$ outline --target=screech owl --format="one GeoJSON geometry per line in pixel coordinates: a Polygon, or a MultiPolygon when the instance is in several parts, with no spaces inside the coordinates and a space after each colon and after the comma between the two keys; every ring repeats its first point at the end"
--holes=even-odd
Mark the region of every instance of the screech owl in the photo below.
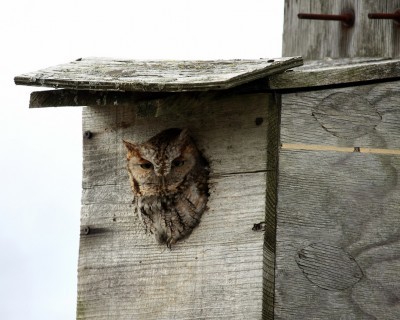
{"type": "Polygon", "coordinates": [[[123,140],[128,151],[127,156],[127,167],[134,198],[135,209],[143,223],[147,231],[152,233],[160,244],[166,244],[169,248],[179,240],[186,238],[199,223],[202,215],[206,208],[208,197],[208,163],[197,148],[187,129],[172,128],[163,131],[143,143],[136,144],[123,140]]]}

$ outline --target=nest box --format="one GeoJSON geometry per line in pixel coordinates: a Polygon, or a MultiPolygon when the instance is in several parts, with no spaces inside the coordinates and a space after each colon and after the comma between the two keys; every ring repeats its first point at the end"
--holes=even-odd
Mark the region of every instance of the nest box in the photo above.
{"type": "Polygon", "coordinates": [[[375,306],[376,313],[391,314],[391,297],[397,295],[400,287],[395,286],[399,264],[398,231],[400,149],[399,128],[400,118],[398,82],[400,62],[396,60],[356,61],[349,60],[308,62],[305,66],[297,68],[303,61],[299,58],[285,58],[277,60],[185,62],[160,61],[148,62],[86,59],[16,77],[16,84],[54,86],[57,90],[32,92],[30,107],[63,106],[88,106],[83,109],[83,171],[80,251],[78,273],[78,319],[96,318],[181,319],[198,317],[236,319],[280,318],[313,312],[322,317],[332,313],[360,315],[371,310],[374,301],[384,301],[385,307],[375,306]],[[124,139],[141,142],[170,127],[188,127],[210,166],[208,207],[199,225],[188,238],[178,243],[170,250],[158,244],[146,234],[134,211],[126,166],[124,139]]]}
{"type": "Polygon", "coordinates": [[[88,106],[83,109],[83,171],[80,250],[78,272],[78,305],[77,318],[150,319],[194,318],[199,317],[260,318],[263,311],[267,314],[272,312],[274,271],[275,225],[274,198],[267,197],[267,189],[275,190],[277,163],[280,96],[267,88],[268,76],[302,65],[302,58],[219,61],[141,61],[94,59],[82,59],[63,65],[16,77],[16,84],[52,86],[57,90],[32,92],[30,107],[35,108],[49,106],[88,106]],[[188,128],[197,146],[209,163],[209,199],[199,225],[188,238],[177,243],[170,249],[155,242],[151,235],[147,235],[134,210],[133,199],[126,167],[126,149],[122,141],[143,142],[167,128],[188,128]]]}
{"type": "MultiPolygon", "coordinates": [[[[63,65],[15,77],[16,84],[54,87],[49,91],[32,92],[29,107],[86,106],[83,110],[83,170],[80,249],[79,253],[77,319],[389,319],[398,319],[400,315],[400,226],[399,222],[400,194],[400,61],[372,54],[372,58],[346,51],[353,39],[365,39],[356,29],[368,25],[359,4],[351,8],[355,18],[352,26],[342,25],[340,21],[328,22],[330,27],[315,27],[311,21],[294,21],[294,17],[310,8],[307,1],[286,1],[285,55],[302,54],[306,59],[336,54],[341,58],[301,62],[302,58],[216,61],[140,61],[97,59],[82,59],[63,65]],[[143,142],[167,128],[188,128],[198,148],[209,163],[209,198],[200,223],[187,238],[169,248],[158,244],[147,234],[135,213],[126,165],[126,149],[122,140],[143,142]],[[289,42],[290,25],[298,25],[292,31],[313,28],[323,36],[330,30],[342,46],[332,51],[337,42],[309,51],[293,36],[289,42]]],[[[321,1],[331,6],[315,8],[335,8],[336,14],[343,15],[337,1],[321,1]]],[[[367,46],[360,40],[357,52],[369,52],[367,46]]],[[[397,32],[390,22],[391,35],[397,32]]]]}

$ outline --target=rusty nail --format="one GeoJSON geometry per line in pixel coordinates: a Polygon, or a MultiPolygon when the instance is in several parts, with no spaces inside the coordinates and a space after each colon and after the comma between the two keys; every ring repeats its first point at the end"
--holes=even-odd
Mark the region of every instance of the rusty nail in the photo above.
{"type": "Polygon", "coordinates": [[[369,19],[391,19],[396,21],[394,22],[400,23],[400,10],[397,10],[393,13],[369,13],[368,16],[369,19]]]}
{"type": "Polygon", "coordinates": [[[90,227],[89,226],[85,226],[82,230],[82,234],[88,235],[89,233],[90,235],[90,227]]]}
{"type": "Polygon", "coordinates": [[[328,14],[323,14],[303,13],[299,13],[298,16],[299,19],[321,20],[334,21],[340,21],[347,27],[352,27],[354,24],[355,17],[353,12],[345,12],[343,13],[338,15],[328,14]]]}
{"type": "Polygon", "coordinates": [[[90,131],[85,131],[84,133],[84,137],[87,139],[91,139],[93,136],[92,132],[90,131]]]}

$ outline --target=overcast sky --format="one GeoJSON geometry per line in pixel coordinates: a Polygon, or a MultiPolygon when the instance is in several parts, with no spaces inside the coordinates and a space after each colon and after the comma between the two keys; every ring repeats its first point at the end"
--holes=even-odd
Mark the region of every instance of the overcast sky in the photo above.
{"type": "Polygon", "coordinates": [[[281,41],[283,25],[283,0],[201,0],[129,0],[97,1],[13,0],[2,2],[0,13],[1,58],[0,63],[0,141],[1,145],[0,224],[0,319],[8,320],[19,319],[74,319],[76,306],[77,266],[79,243],[79,231],[82,157],[81,108],[62,108],[28,109],[29,93],[37,88],[15,86],[13,80],[16,75],[90,56],[141,59],[192,59],[273,58],[281,56],[281,41]]]}

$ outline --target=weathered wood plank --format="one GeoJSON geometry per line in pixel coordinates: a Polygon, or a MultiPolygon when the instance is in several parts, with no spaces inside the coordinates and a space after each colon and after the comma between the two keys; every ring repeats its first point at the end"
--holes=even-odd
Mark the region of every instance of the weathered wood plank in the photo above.
{"type": "Polygon", "coordinates": [[[273,275],[273,253],[269,247],[270,263],[264,261],[264,232],[252,230],[253,225],[265,219],[267,168],[267,107],[276,103],[272,94],[193,93],[156,100],[152,106],[143,106],[139,103],[124,107],[89,107],[83,109],[83,129],[93,131],[92,139],[84,140],[84,169],[81,223],[82,228],[89,226],[91,233],[81,235],[78,283],[78,319],[261,319],[264,304],[272,306],[273,295],[266,296],[265,292],[273,290],[262,279],[273,275]],[[203,216],[201,222],[188,239],[178,243],[170,250],[157,244],[152,236],[145,234],[142,226],[134,214],[131,202],[133,197],[125,168],[125,148],[122,143],[122,138],[134,141],[142,141],[168,127],[188,127],[211,166],[209,208],[203,216]]]}
{"type": "MultiPolygon", "coordinates": [[[[307,61],[304,66],[288,70],[282,73],[273,75],[263,80],[263,79],[235,87],[234,89],[242,93],[270,92],[273,90],[278,90],[309,89],[313,87],[336,86],[341,86],[361,82],[365,83],[369,81],[392,81],[400,78],[400,60],[385,59],[379,58],[353,58],[349,59],[329,59],[314,61],[307,61]]],[[[126,106],[139,101],[152,100],[171,96],[179,93],[163,92],[128,92],[81,90],[58,89],[60,90],[52,90],[32,92],[30,100],[30,108],[68,106],[126,106]]]]}
{"type": "Polygon", "coordinates": [[[102,233],[85,235],[81,237],[79,272],[78,303],[78,319],[240,319],[246,316],[251,319],[259,319],[261,314],[262,292],[262,242],[263,234],[250,230],[254,219],[262,219],[264,212],[262,185],[265,178],[261,173],[256,177],[237,176],[222,178],[214,181],[216,189],[224,190],[210,198],[210,211],[203,216],[201,224],[185,242],[179,244],[171,251],[155,244],[153,237],[144,237],[143,228],[132,215],[132,208],[128,205],[89,205],[82,208],[83,215],[92,218],[81,222],[90,224],[92,228],[106,230],[102,233]],[[236,195],[239,192],[246,196],[250,196],[251,208],[245,209],[246,199],[236,195]],[[235,198],[235,205],[240,206],[243,210],[234,209],[226,204],[235,198]],[[244,183],[248,191],[239,190],[239,186],[244,183]],[[252,211],[252,218],[248,211],[252,211]]]}
{"type": "Polygon", "coordinates": [[[31,92],[29,107],[32,108],[70,106],[117,106],[130,105],[133,103],[144,100],[148,100],[166,97],[174,93],[160,93],[154,92],[150,93],[144,92],[117,92],[85,90],[76,90],[60,89],[58,90],[50,90],[31,92]]]}
{"type": "Polygon", "coordinates": [[[400,30],[392,20],[372,20],[368,18],[368,13],[394,13],[400,6],[400,0],[382,0],[318,0],[314,1],[304,0],[285,0],[285,9],[283,43],[283,56],[301,55],[306,60],[316,60],[328,57],[335,58],[358,57],[400,57],[400,30]],[[344,27],[341,22],[333,21],[302,20],[297,17],[297,13],[310,13],[339,14],[345,11],[353,11],[355,15],[355,22],[353,28],[344,27]]]}
{"type": "Polygon", "coordinates": [[[274,300],[275,278],[275,262],[276,240],[276,213],[278,186],[278,164],[280,135],[281,95],[275,95],[275,99],[276,103],[269,106],[267,110],[267,171],[266,189],[265,220],[264,229],[265,233],[263,254],[264,258],[263,279],[264,298],[263,303],[263,315],[262,319],[269,320],[274,320],[274,300]]]}
{"type": "Polygon", "coordinates": [[[283,143],[281,146],[282,149],[294,150],[298,150],[321,151],[329,151],[348,152],[346,153],[353,152],[376,154],[377,154],[400,155],[400,149],[383,149],[371,148],[349,147],[341,147],[322,145],[299,144],[291,144],[283,143]]]}
{"type": "Polygon", "coordinates": [[[83,114],[84,131],[89,130],[92,134],[92,138],[85,141],[85,146],[83,154],[84,165],[83,176],[83,187],[100,184],[114,184],[118,181],[126,181],[125,162],[125,147],[122,143],[122,139],[137,141],[146,140],[161,131],[169,127],[187,127],[192,131],[202,148],[203,153],[207,159],[213,163],[212,174],[220,175],[234,173],[241,173],[263,171],[266,167],[266,157],[265,132],[267,123],[265,105],[275,103],[273,95],[269,94],[243,94],[238,95],[229,93],[191,93],[136,103],[130,106],[122,107],[116,106],[104,108],[90,107],[83,114]],[[250,150],[244,158],[243,150],[250,150]],[[117,170],[114,163],[118,163],[117,170]]]}
{"type": "Polygon", "coordinates": [[[377,81],[384,81],[400,79],[400,60],[376,59],[377,60],[367,59],[340,59],[334,60],[330,59],[319,61],[307,61],[304,66],[269,77],[269,88],[279,90],[296,89],[329,86],[341,86],[360,82],[377,81]]]}
{"type": "Polygon", "coordinates": [[[398,183],[400,170],[400,129],[400,116],[398,82],[289,94],[282,95],[281,141],[282,145],[279,156],[279,179],[276,232],[275,319],[399,319],[400,306],[396,302],[400,296],[400,285],[397,275],[400,270],[400,249],[398,214],[400,203],[400,187],[398,183]],[[365,148],[371,148],[372,152],[363,152],[365,148]]]}
{"type": "MultiPolygon", "coordinates": [[[[129,106],[133,103],[141,102],[142,105],[146,103],[145,101],[163,98],[170,97],[181,94],[182,93],[170,92],[132,92],[106,91],[84,90],[58,89],[56,90],[52,90],[36,91],[31,93],[29,107],[32,108],[55,107],[64,107],[99,106],[103,107],[114,106],[129,106]]],[[[262,78],[235,87],[230,89],[224,90],[225,92],[246,93],[261,93],[272,92],[268,87],[268,78],[262,78]]],[[[152,102],[147,101],[148,105],[152,102]]]]}
{"type": "Polygon", "coordinates": [[[162,92],[202,91],[227,89],[236,86],[277,73],[282,72],[287,69],[302,65],[302,57],[289,58],[246,60],[185,61],[150,61],[118,60],[94,58],[82,59],[61,65],[18,76],[14,79],[16,84],[21,85],[43,86],[79,90],[128,91],[162,92]]]}
{"type": "Polygon", "coordinates": [[[400,283],[398,279],[400,268],[400,249],[398,214],[400,203],[400,188],[398,183],[400,168],[400,156],[318,151],[294,151],[282,150],[280,154],[279,199],[277,212],[277,237],[275,295],[275,319],[398,319],[400,312],[399,304],[395,303],[400,295],[400,283]],[[307,258],[311,255],[317,259],[314,263],[307,258]],[[312,278],[308,275],[312,266],[312,278]]]}
{"type": "Polygon", "coordinates": [[[282,127],[281,131],[282,143],[295,144],[324,145],[330,146],[387,149],[400,149],[400,95],[398,89],[400,81],[354,87],[331,89],[309,92],[302,92],[283,95],[282,120],[282,127]]]}

